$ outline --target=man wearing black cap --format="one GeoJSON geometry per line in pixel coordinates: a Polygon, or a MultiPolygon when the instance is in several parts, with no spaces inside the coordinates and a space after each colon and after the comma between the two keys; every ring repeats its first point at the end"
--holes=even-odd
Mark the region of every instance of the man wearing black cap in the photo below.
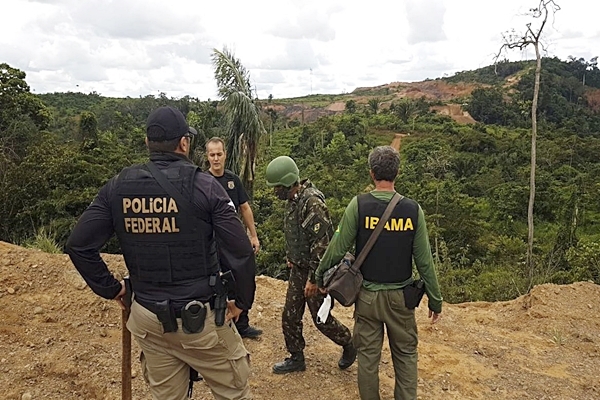
{"type": "Polygon", "coordinates": [[[126,299],[125,283],[115,279],[98,253],[113,233],[117,235],[130,276],[134,297],[127,325],[143,352],[141,360],[143,373],[154,399],[186,399],[190,367],[200,372],[216,399],[250,399],[248,353],[232,322],[252,304],[255,287],[255,263],[253,249],[225,190],[212,176],[203,173],[188,159],[191,138],[197,132],[188,125],[181,112],[171,107],[161,107],[151,112],[146,125],[146,143],[150,153],[150,163],[128,167],[109,180],[79,219],[67,242],[66,250],[75,266],[92,290],[101,297],[116,300],[122,308],[126,299]],[[220,276],[218,259],[231,270],[235,299],[223,303],[223,293],[228,293],[220,276]],[[217,242],[220,254],[217,259],[217,242]]]}

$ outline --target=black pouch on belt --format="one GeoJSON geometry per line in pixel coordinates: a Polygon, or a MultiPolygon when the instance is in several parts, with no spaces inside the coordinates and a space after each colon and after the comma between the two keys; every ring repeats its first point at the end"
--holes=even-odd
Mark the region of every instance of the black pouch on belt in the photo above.
{"type": "Polygon", "coordinates": [[[405,302],[405,306],[409,309],[413,309],[418,307],[425,292],[425,288],[424,283],[421,279],[419,279],[408,285],[403,289],[405,302]]]}
{"type": "Polygon", "coordinates": [[[163,301],[154,303],[155,310],[154,311],[157,317],[162,324],[165,333],[174,332],[178,331],[178,324],[177,326],[176,316],[172,307],[169,299],[163,301]]]}
{"type": "Polygon", "coordinates": [[[183,331],[188,334],[198,333],[203,330],[207,313],[207,309],[203,303],[194,300],[186,304],[181,310],[181,314],[183,331]]]}

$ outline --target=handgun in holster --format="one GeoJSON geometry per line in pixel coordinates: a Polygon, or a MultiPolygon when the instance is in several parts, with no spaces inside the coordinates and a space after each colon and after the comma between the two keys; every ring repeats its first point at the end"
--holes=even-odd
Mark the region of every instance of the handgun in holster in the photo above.
{"type": "Polygon", "coordinates": [[[161,323],[163,327],[164,333],[175,332],[178,330],[178,326],[175,313],[173,308],[169,299],[159,302],[155,302],[154,305],[155,310],[154,311],[158,319],[161,323]]]}
{"type": "Polygon", "coordinates": [[[214,302],[215,324],[217,326],[221,326],[224,324],[227,307],[228,292],[233,285],[234,279],[230,270],[220,275],[211,275],[209,279],[209,284],[215,293],[214,302]]]}

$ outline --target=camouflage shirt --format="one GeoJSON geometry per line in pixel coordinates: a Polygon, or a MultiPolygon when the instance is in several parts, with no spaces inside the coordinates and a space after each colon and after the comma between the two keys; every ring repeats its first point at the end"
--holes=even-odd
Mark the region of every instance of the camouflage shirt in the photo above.
{"type": "Polygon", "coordinates": [[[300,182],[300,188],[293,198],[288,201],[284,222],[284,230],[286,242],[286,255],[288,260],[299,267],[310,270],[309,277],[310,281],[314,283],[315,279],[314,273],[319,264],[333,234],[333,228],[323,194],[308,180],[300,182]]]}

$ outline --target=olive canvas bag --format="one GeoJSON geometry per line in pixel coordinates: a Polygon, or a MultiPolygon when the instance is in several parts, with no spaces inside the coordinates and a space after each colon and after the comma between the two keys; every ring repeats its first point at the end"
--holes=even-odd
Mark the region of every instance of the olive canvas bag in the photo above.
{"type": "Polygon", "coordinates": [[[384,212],[375,229],[372,233],[357,259],[352,254],[348,252],[338,264],[325,272],[323,278],[324,286],[329,294],[342,305],[346,307],[352,306],[355,302],[362,286],[363,278],[360,268],[384,227],[397,203],[401,200],[402,196],[397,193],[395,193],[384,212]]]}

